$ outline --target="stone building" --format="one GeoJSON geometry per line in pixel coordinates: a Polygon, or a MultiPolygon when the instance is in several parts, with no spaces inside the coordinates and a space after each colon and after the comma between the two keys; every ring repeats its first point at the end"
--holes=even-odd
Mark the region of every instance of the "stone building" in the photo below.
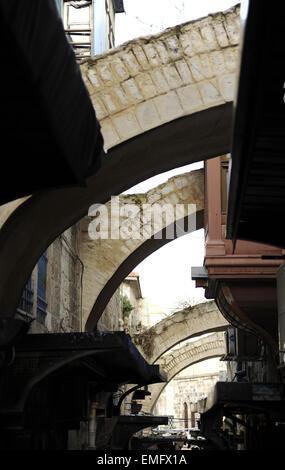
{"type": "Polygon", "coordinates": [[[115,47],[115,14],[124,11],[123,0],[93,0],[89,1],[81,0],[74,1],[60,0],[56,0],[58,10],[62,18],[67,36],[75,51],[76,57],[79,61],[85,58],[100,54],[109,49],[115,47]]]}
{"type": "MultiPolygon", "coordinates": [[[[20,318],[24,318],[31,322],[30,333],[35,333],[84,331],[83,304],[83,286],[84,264],[80,257],[82,236],[80,223],[74,225],[59,236],[45,251],[36,264],[23,292],[17,311],[20,318]]],[[[58,11],[62,19],[66,34],[78,60],[93,56],[114,47],[115,41],[115,14],[124,11],[123,0],[84,1],[80,0],[73,2],[62,0],[56,0],[58,11]],[[80,46],[80,42],[84,44],[83,50],[80,46]]],[[[106,329],[113,330],[118,330],[118,320],[116,320],[119,303],[116,296],[110,300],[107,312],[113,312],[114,318],[113,323],[106,329]]]]}
{"type": "Polygon", "coordinates": [[[154,413],[163,415],[167,414],[172,416],[171,427],[177,429],[193,428],[197,427],[197,422],[199,415],[196,411],[195,404],[201,399],[206,397],[211,389],[217,381],[223,381],[226,377],[226,369],[225,364],[218,359],[209,359],[188,367],[177,375],[170,381],[161,394],[154,409],[154,413]]]}
{"type": "Polygon", "coordinates": [[[25,288],[17,311],[19,316],[32,321],[30,329],[30,333],[37,333],[82,331],[83,327],[82,322],[82,284],[84,267],[80,257],[79,247],[80,235],[78,228],[79,227],[75,225],[62,234],[45,252],[38,261],[25,288]]]}

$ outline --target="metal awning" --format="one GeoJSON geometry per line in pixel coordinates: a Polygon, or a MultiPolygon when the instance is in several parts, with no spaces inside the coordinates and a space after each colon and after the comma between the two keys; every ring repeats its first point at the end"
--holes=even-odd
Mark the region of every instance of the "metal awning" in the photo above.
{"type": "MultiPolygon", "coordinates": [[[[140,384],[144,385],[167,381],[167,374],[157,365],[151,365],[146,361],[132,342],[130,336],[122,332],[98,333],[93,332],[89,333],[64,333],[42,334],[29,334],[16,345],[15,353],[18,360],[23,362],[25,358],[38,357],[38,373],[47,375],[60,368],[71,365],[76,362],[83,370],[85,368],[91,371],[91,376],[94,380],[98,378],[103,382],[118,384],[140,384]],[[52,363],[50,368],[45,364],[52,363]]],[[[37,371],[33,371],[33,375],[37,375],[37,371]]]]}
{"type": "MultiPolygon", "coordinates": [[[[119,386],[126,384],[137,384],[136,388],[150,384],[167,381],[167,374],[157,365],[149,365],[132,342],[130,336],[122,332],[100,333],[96,332],[86,333],[28,334],[23,338],[19,337],[17,342],[10,349],[4,348],[1,379],[0,400],[0,429],[23,429],[27,426],[41,425],[37,418],[41,412],[37,405],[43,399],[48,407],[53,407],[53,416],[45,415],[47,408],[43,412],[46,420],[55,423],[54,413],[58,420],[73,429],[77,429],[78,423],[87,417],[87,403],[88,397],[101,396],[101,392],[106,392],[107,401],[110,394],[118,390],[119,386]],[[62,391],[56,406],[52,401],[55,391],[62,391]]],[[[113,406],[111,420],[111,428],[118,420],[120,412],[120,405],[113,406]]],[[[99,397],[98,407],[101,411],[106,409],[108,402],[102,402],[99,397]]],[[[125,393],[119,399],[124,399],[125,393]]],[[[107,420],[106,425],[110,427],[107,420]]]]}
{"type": "Polygon", "coordinates": [[[229,191],[227,228],[227,238],[234,240],[241,239],[258,242],[281,247],[285,247],[285,239],[280,226],[285,210],[285,161],[284,157],[285,141],[285,110],[284,93],[285,75],[284,42],[285,25],[284,21],[285,9],[285,4],[279,2],[278,9],[270,7],[264,2],[259,2],[251,0],[247,11],[244,7],[248,2],[242,2],[241,12],[242,18],[242,49],[238,93],[235,108],[234,127],[233,131],[231,173],[229,191]]]}
{"type": "Polygon", "coordinates": [[[282,411],[282,416],[285,415],[284,407],[285,403],[285,388],[284,384],[276,383],[260,383],[238,382],[217,382],[215,385],[210,391],[207,398],[203,399],[198,402],[196,411],[200,413],[212,413],[219,409],[234,412],[232,413],[246,412],[259,413],[265,410],[268,412],[282,411]]]}
{"type": "Polygon", "coordinates": [[[26,0],[22,3],[16,0],[0,1],[0,34],[2,47],[1,102],[2,119],[0,135],[2,148],[1,157],[1,174],[6,183],[1,185],[0,194],[0,204],[31,194],[37,191],[75,185],[84,185],[86,177],[94,173],[100,165],[100,158],[103,142],[95,112],[72,49],[65,36],[64,29],[55,4],[54,0],[26,0]]]}

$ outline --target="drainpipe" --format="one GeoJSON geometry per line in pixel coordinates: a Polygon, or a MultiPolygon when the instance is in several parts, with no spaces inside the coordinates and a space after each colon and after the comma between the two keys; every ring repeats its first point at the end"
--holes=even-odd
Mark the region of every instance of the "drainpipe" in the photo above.
{"type": "Polygon", "coordinates": [[[98,403],[96,402],[91,402],[90,407],[89,423],[88,434],[88,448],[95,449],[96,449],[95,445],[96,437],[96,408],[98,407],[98,403]]]}

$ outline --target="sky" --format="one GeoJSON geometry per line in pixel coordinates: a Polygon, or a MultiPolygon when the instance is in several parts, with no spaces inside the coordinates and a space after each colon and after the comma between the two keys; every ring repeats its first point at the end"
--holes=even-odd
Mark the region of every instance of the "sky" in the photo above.
{"type": "Polygon", "coordinates": [[[155,34],[169,27],[205,16],[213,12],[225,10],[238,3],[238,0],[146,0],[124,0],[125,13],[116,14],[116,46],[132,39],[150,34],[155,34]]]}
{"type": "MultiPolygon", "coordinates": [[[[200,230],[169,243],[151,255],[133,269],[140,274],[140,280],[143,296],[156,303],[168,314],[178,309],[185,302],[198,303],[206,300],[204,296],[204,289],[195,287],[195,282],[191,280],[191,266],[202,266],[204,257],[204,231],[200,230]]],[[[116,46],[135,38],[158,33],[166,28],[202,17],[214,12],[225,10],[240,2],[231,0],[124,0],[125,13],[116,14],[116,46]]],[[[129,189],[127,193],[144,192],[164,182],[172,176],[203,167],[203,162],[185,166],[156,176],[129,189]]]]}

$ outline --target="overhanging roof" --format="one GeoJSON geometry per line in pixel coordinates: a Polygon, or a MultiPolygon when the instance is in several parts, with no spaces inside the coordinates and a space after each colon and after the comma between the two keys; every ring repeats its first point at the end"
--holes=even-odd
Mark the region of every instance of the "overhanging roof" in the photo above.
{"type": "Polygon", "coordinates": [[[285,391],[284,384],[276,383],[261,383],[239,382],[217,382],[211,389],[207,397],[199,401],[197,405],[197,411],[200,413],[210,413],[220,408],[235,413],[245,411],[249,411],[257,413],[264,409],[275,411],[278,410],[283,410],[282,414],[284,417],[285,391]]]}
{"type": "MultiPolygon", "coordinates": [[[[235,112],[232,147],[232,162],[229,192],[227,228],[227,237],[235,241],[241,239],[258,242],[281,247],[285,247],[285,240],[279,221],[283,219],[285,206],[285,161],[284,157],[285,143],[285,112],[284,93],[285,71],[284,48],[284,24],[285,6],[283,2],[278,3],[278,9],[268,3],[251,0],[243,25],[242,52],[237,100],[235,106],[235,112]]],[[[241,12],[245,12],[242,4],[241,12]]]]}
{"type": "Polygon", "coordinates": [[[55,370],[58,370],[75,363],[84,369],[87,365],[87,370],[91,371],[91,378],[96,381],[96,378],[103,382],[118,384],[125,384],[127,383],[143,385],[167,381],[167,374],[157,365],[151,365],[146,361],[132,342],[130,336],[122,332],[112,332],[108,333],[76,333],[28,334],[15,346],[17,360],[21,361],[32,356],[39,357],[39,369],[43,375],[42,366],[44,368],[48,357],[51,362],[51,369],[47,366],[45,376],[47,376],[55,370]],[[44,363],[40,366],[41,361],[44,363]]]}
{"type": "Polygon", "coordinates": [[[86,177],[95,172],[99,167],[103,141],[96,115],[73,52],[65,36],[64,29],[53,0],[26,0],[22,2],[16,0],[0,1],[0,35],[2,47],[1,102],[2,119],[1,126],[1,175],[6,184],[2,184],[0,190],[0,204],[41,190],[73,185],[83,185],[86,177]]]}

